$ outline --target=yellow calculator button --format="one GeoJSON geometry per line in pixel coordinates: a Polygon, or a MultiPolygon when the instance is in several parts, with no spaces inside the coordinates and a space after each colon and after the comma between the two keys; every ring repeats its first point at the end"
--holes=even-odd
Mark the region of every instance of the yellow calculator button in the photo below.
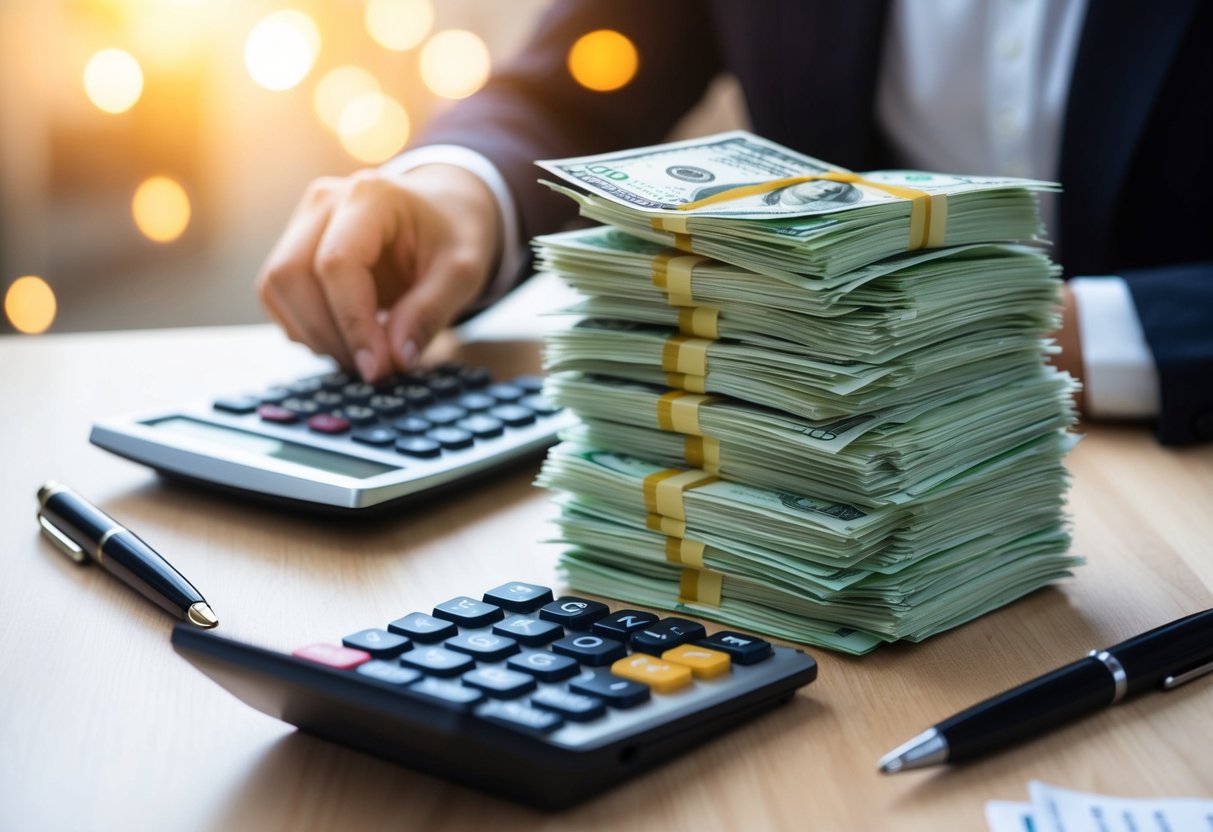
{"type": "Polygon", "coordinates": [[[681,645],[664,652],[661,656],[664,660],[684,666],[691,670],[695,678],[704,679],[712,679],[728,673],[731,666],[731,660],[729,655],[720,651],[693,645],[681,645]]]}
{"type": "Polygon", "coordinates": [[[691,670],[686,666],[667,662],[646,654],[635,653],[614,662],[611,666],[611,672],[620,677],[645,684],[658,693],[671,693],[689,685],[692,679],[691,670]]]}

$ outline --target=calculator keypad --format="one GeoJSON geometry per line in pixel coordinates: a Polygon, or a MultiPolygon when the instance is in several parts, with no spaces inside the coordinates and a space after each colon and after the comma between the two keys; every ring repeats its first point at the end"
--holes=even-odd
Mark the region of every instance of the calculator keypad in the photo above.
{"type": "Polygon", "coordinates": [[[611,611],[605,604],[569,595],[553,601],[550,588],[513,581],[484,592],[483,600],[461,595],[434,606],[433,614],[414,612],[392,622],[384,629],[368,628],[344,637],[341,646],[316,644],[294,652],[296,656],[398,687],[403,694],[531,735],[563,737],[570,730],[584,731],[616,714],[694,700],[696,693],[719,689],[748,664],[758,664],[773,656],[771,644],[755,637],[727,631],[708,637],[698,622],[628,609],[611,611]]]}
{"type": "Polygon", "coordinates": [[[524,376],[496,384],[487,369],[448,362],[427,370],[397,374],[378,384],[368,384],[339,371],[266,389],[259,394],[224,397],[213,401],[214,410],[236,416],[253,416],[270,425],[294,427],[330,438],[344,438],[367,449],[392,450],[411,459],[437,459],[503,437],[512,429],[525,427],[561,411],[541,395],[542,377],[524,376]]]}

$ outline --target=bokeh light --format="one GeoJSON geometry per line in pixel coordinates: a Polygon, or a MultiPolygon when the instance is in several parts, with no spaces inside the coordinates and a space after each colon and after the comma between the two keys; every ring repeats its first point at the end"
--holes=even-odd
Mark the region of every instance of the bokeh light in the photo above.
{"type": "Polygon", "coordinates": [[[370,164],[377,164],[391,157],[401,149],[408,140],[410,125],[409,117],[401,104],[392,98],[378,92],[370,92],[357,97],[345,107],[338,121],[337,132],[343,148],[357,160],[370,164]]]}
{"type": "Polygon", "coordinates": [[[55,317],[57,309],[56,299],[53,290],[42,278],[30,275],[18,278],[9,287],[5,295],[4,306],[6,315],[14,328],[25,334],[39,334],[48,329],[55,317]]]}
{"type": "Polygon", "coordinates": [[[315,111],[323,123],[331,130],[336,131],[342,113],[353,100],[364,94],[380,91],[380,86],[376,78],[364,68],[352,64],[332,69],[322,77],[316,88],[313,100],[315,111]]]}
{"type": "Polygon", "coordinates": [[[367,31],[375,42],[390,50],[405,51],[414,48],[429,34],[434,21],[434,9],[430,0],[368,0],[365,9],[364,20],[367,31]]]}
{"type": "Polygon", "coordinates": [[[617,31],[604,29],[594,31],[582,36],[575,42],[568,55],[568,68],[574,79],[580,84],[590,90],[602,92],[617,90],[631,81],[635,75],[639,64],[638,52],[630,39],[617,31]]]}
{"type": "Polygon", "coordinates": [[[131,207],[132,215],[137,228],[150,240],[160,243],[167,243],[176,240],[187,229],[191,215],[191,207],[189,198],[184,188],[173,179],[162,176],[154,176],[143,181],[136,190],[131,207]]]}
{"type": "Polygon", "coordinates": [[[105,112],[116,114],[129,110],[140,98],[143,88],[143,73],[137,60],[124,50],[110,48],[102,50],[93,55],[86,65],[83,78],[84,88],[91,102],[105,112]]]}
{"type": "Polygon", "coordinates": [[[489,51],[483,40],[473,33],[465,30],[447,30],[436,34],[424,45],[420,54],[420,72],[423,82],[434,94],[447,99],[465,98],[480,89],[488,78],[491,66],[489,51]]]}
{"type": "Polygon", "coordinates": [[[244,53],[246,69],[257,84],[269,90],[282,91],[294,88],[306,77],[313,67],[321,45],[320,31],[312,18],[300,11],[285,9],[268,14],[255,25],[246,39],[244,53]]]}

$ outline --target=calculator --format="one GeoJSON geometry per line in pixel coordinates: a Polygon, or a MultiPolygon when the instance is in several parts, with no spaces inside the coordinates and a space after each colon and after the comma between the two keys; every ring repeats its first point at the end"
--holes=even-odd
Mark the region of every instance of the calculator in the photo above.
{"type": "Polygon", "coordinates": [[[423,370],[398,374],[372,385],[341,372],[314,375],[254,392],[223,396],[184,408],[125,417],[94,424],[89,440],[96,445],[153,468],[166,475],[315,511],[343,514],[381,510],[483,476],[488,472],[539,455],[574,418],[542,396],[542,378],[531,374],[496,380],[486,367],[448,361],[423,370]]]}
{"type": "Polygon", "coordinates": [[[311,734],[521,803],[548,810],[569,807],[791,699],[797,689],[816,679],[817,663],[806,653],[734,631],[707,633],[699,622],[632,609],[612,609],[600,602],[573,596],[554,598],[551,588],[512,581],[475,597],[460,596],[370,628],[354,630],[337,641],[305,645],[288,654],[250,645],[180,623],[171,638],[176,651],[245,703],[311,734]]]}

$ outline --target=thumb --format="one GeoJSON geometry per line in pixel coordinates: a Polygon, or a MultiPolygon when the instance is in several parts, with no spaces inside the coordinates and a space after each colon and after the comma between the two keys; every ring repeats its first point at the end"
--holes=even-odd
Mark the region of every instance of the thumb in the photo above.
{"type": "Polygon", "coordinates": [[[414,283],[405,294],[400,297],[390,310],[387,325],[387,335],[394,361],[400,369],[412,368],[431,339],[452,322],[461,311],[470,305],[479,294],[487,276],[483,272],[483,264],[455,249],[436,254],[416,276],[414,283]]]}

